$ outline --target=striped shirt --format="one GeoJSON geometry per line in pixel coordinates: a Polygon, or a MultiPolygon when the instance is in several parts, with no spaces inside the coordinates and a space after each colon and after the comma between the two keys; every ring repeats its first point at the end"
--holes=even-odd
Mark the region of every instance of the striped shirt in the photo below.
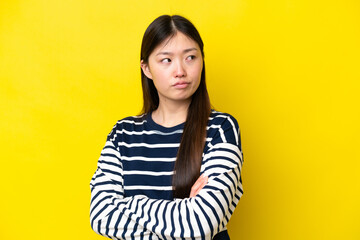
{"type": "Polygon", "coordinates": [[[243,193],[241,175],[241,168],[243,161],[238,122],[230,115],[212,110],[208,123],[206,141],[204,149],[200,173],[209,177],[208,182],[195,197],[182,199],[172,199],[172,179],[174,166],[184,124],[168,128],[157,124],[153,121],[150,114],[125,118],[117,122],[108,136],[105,146],[98,161],[97,169],[90,182],[91,193],[90,214],[90,221],[92,229],[99,234],[114,239],[212,239],[217,233],[226,230],[226,226],[233,212],[243,193]]]}

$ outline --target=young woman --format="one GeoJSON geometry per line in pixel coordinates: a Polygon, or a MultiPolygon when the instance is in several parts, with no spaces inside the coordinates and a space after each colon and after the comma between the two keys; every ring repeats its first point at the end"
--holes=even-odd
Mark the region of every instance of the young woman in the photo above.
{"type": "Polygon", "coordinates": [[[231,115],[211,110],[210,103],[205,82],[205,71],[203,43],[198,32],[191,22],[180,16],[163,15],[154,20],[147,29],[143,38],[141,52],[141,70],[144,105],[142,115],[122,119],[116,123],[108,137],[98,162],[98,167],[90,183],[91,191],[90,222],[94,231],[104,236],[115,239],[230,239],[225,227],[243,193],[241,177],[242,155],[238,123],[231,115]]]}

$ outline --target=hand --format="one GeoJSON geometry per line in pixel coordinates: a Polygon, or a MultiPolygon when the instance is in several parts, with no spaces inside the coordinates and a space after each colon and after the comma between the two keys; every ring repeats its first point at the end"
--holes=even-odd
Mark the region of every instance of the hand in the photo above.
{"type": "Polygon", "coordinates": [[[203,175],[200,176],[194,184],[191,189],[190,195],[190,199],[192,197],[195,197],[200,191],[207,183],[208,181],[208,177],[203,174],[203,175]]]}

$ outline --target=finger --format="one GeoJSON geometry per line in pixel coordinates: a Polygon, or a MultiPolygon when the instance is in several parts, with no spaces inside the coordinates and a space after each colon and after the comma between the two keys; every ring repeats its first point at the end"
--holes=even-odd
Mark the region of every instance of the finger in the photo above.
{"type": "Polygon", "coordinates": [[[207,183],[205,180],[196,190],[195,188],[192,194],[193,197],[197,195],[207,183]]]}
{"type": "Polygon", "coordinates": [[[202,182],[203,184],[204,178],[203,180],[203,175],[202,175],[196,180],[197,181],[193,184],[192,189],[197,189],[200,185],[201,187],[202,182]]]}
{"type": "Polygon", "coordinates": [[[198,193],[208,182],[208,177],[207,176],[205,177],[204,178],[201,185],[198,187],[197,192],[198,193]]]}
{"type": "Polygon", "coordinates": [[[193,197],[197,195],[203,187],[207,184],[208,180],[208,177],[204,175],[200,176],[199,178],[193,186],[191,190],[190,197],[193,197]]]}
{"type": "Polygon", "coordinates": [[[191,197],[195,196],[198,188],[201,186],[203,180],[202,176],[200,176],[193,185],[191,189],[190,196],[191,197]]]}

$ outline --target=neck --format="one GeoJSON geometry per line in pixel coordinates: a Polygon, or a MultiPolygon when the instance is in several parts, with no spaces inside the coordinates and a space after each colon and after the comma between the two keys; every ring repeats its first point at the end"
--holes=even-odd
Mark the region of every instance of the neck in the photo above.
{"type": "Polygon", "coordinates": [[[190,101],[187,101],[189,102],[178,104],[174,103],[176,104],[162,103],[160,102],[159,106],[152,114],[153,121],[160,125],[161,125],[165,127],[172,127],[182,123],[186,121],[188,110],[189,104],[190,106],[190,101]]]}

